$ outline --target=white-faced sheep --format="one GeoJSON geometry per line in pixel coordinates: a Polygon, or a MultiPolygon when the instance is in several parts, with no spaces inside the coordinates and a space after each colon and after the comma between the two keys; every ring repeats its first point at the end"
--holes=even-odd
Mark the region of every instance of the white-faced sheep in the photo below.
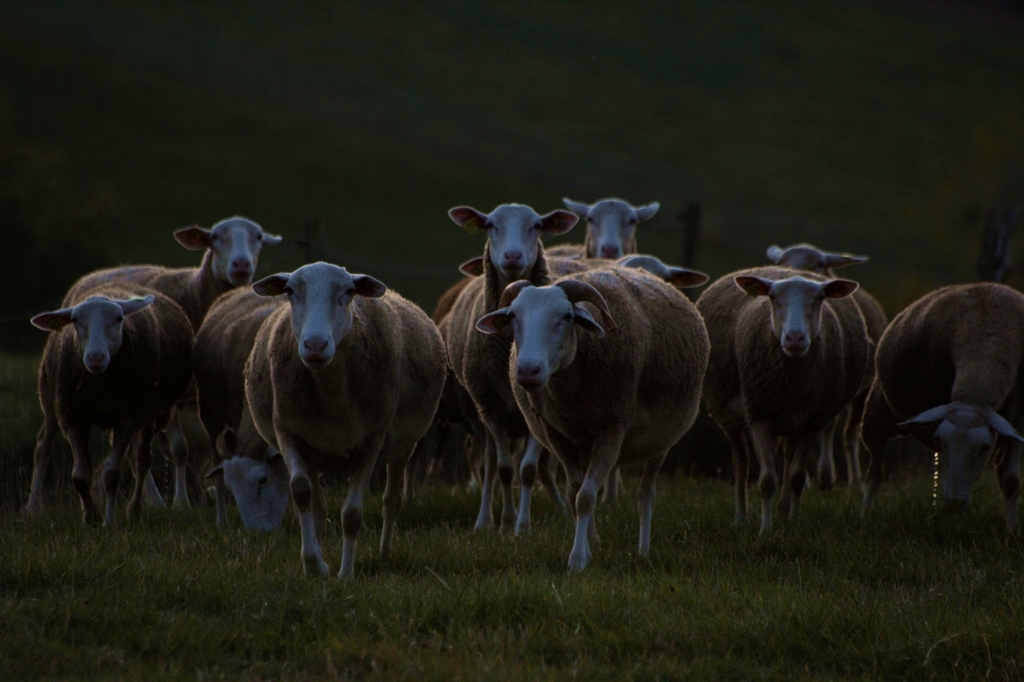
{"type": "Polygon", "coordinates": [[[582,570],[591,559],[590,538],[596,539],[593,518],[599,488],[615,464],[644,463],[639,490],[640,531],[639,552],[648,554],[656,475],[669,449],[684,435],[696,418],[709,350],[708,337],[696,308],[680,291],[636,269],[609,267],[564,278],[550,286],[538,287],[519,281],[505,289],[500,309],[480,318],[477,327],[491,336],[509,327],[516,343],[507,368],[517,402],[536,437],[555,452],[567,472],[576,520],[575,538],[568,565],[571,570],[582,570]]]}
{"type": "Polygon", "coordinates": [[[151,464],[151,443],[155,434],[165,429],[173,409],[191,380],[190,358],[193,335],[188,319],[178,304],[158,292],[136,285],[109,283],[82,290],[82,299],[65,308],[33,317],[32,324],[51,333],[44,350],[39,373],[39,397],[45,421],[36,444],[36,461],[49,452],[58,427],[71,445],[74,458],[73,481],[80,497],[86,524],[100,520],[91,495],[92,465],[88,442],[92,425],[112,430],[112,450],[102,470],[106,495],[105,526],[115,526],[115,505],[122,460],[134,437],[141,432],[141,444],[137,450],[136,482],[128,513],[132,519],[141,515],[142,488],[151,464]]]}
{"type": "MultiPolygon", "coordinates": [[[[864,406],[874,375],[874,348],[877,344],[888,323],[888,319],[880,303],[862,287],[858,288],[851,297],[864,317],[868,336],[872,343],[868,365],[868,369],[862,389],[849,405],[843,431],[845,457],[847,464],[847,481],[856,489],[860,490],[862,477],[860,459],[861,425],[864,406]]],[[[868,257],[842,253],[825,252],[810,244],[797,244],[783,249],[777,245],[769,246],[766,254],[769,260],[781,266],[813,272],[831,278],[835,277],[834,269],[867,261],[868,257]]],[[[832,454],[832,432],[827,428],[822,437],[822,455],[818,467],[826,472],[821,478],[826,487],[834,480],[834,462],[832,454]]]]}
{"type": "Polygon", "coordinates": [[[760,468],[759,484],[762,498],[762,533],[772,526],[773,501],[778,485],[774,451],[778,438],[785,437],[789,452],[785,453],[785,480],[793,495],[788,514],[796,516],[806,476],[806,463],[818,448],[819,432],[830,423],[859,390],[867,367],[869,344],[863,319],[855,304],[846,299],[858,286],[853,281],[829,279],[806,272],[776,267],[761,267],[736,272],[720,278],[704,292],[696,304],[706,323],[712,350],[704,385],[704,399],[710,414],[724,430],[732,450],[737,524],[745,524],[747,515],[746,493],[748,458],[746,432],[751,434],[760,468]]]}
{"type": "MultiPolygon", "coordinates": [[[[457,207],[448,211],[452,220],[472,233],[483,229],[488,239],[484,249],[484,274],[469,282],[440,326],[447,347],[449,360],[456,380],[468,393],[489,436],[485,444],[485,474],[480,508],[476,523],[478,529],[492,525],[491,507],[495,477],[500,476],[503,488],[502,525],[529,526],[529,520],[516,513],[512,492],[515,454],[521,452],[530,434],[507,379],[508,360],[512,344],[512,334],[482,335],[475,330],[475,323],[479,318],[497,308],[504,288],[513,281],[524,280],[536,285],[547,285],[551,279],[540,238],[542,234],[562,234],[570,230],[579,218],[563,209],[539,216],[531,207],[515,204],[503,204],[488,214],[469,207],[457,207]]],[[[529,486],[522,485],[522,495],[529,495],[529,486]]]]}
{"type": "Polygon", "coordinates": [[[227,524],[225,485],[231,490],[246,528],[273,531],[283,518],[288,502],[287,477],[283,464],[276,468],[270,459],[267,446],[255,430],[245,399],[244,368],[261,325],[272,312],[288,302],[283,296],[274,298],[263,297],[246,287],[231,291],[218,298],[207,314],[197,334],[193,351],[193,369],[198,390],[199,417],[212,443],[226,430],[229,437],[220,441],[217,448],[220,461],[206,476],[216,484],[218,526],[227,524]]]}
{"type": "MultiPolygon", "coordinates": [[[[184,310],[195,333],[215,299],[228,290],[251,282],[262,247],[280,243],[281,237],[264,232],[261,226],[246,218],[234,217],[222,220],[209,229],[194,226],[177,230],[174,234],[175,239],[186,249],[206,251],[199,268],[170,268],[154,265],[123,266],[96,271],[80,278],[70,289],[64,299],[64,307],[82,299],[84,292],[100,284],[118,282],[146,286],[171,298],[184,310]]],[[[169,429],[169,448],[176,467],[175,507],[187,507],[186,470],[190,446],[184,436],[185,428],[179,420],[197,421],[194,405],[194,392],[190,391],[176,411],[169,429]]],[[[29,498],[25,510],[30,513],[42,508],[43,479],[51,454],[37,449],[29,498]]],[[[162,505],[162,501],[150,476],[147,480],[150,499],[162,505]]],[[[40,433],[40,438],[52,439],[53,435],[40,433]]]]}
{"type": "Polygon", "coordinates": [[[401,478],[410,453],[433,419],[445,380],[446,367],[444,345],[435,325],[423,311],[370,276],[349,274],[343,267],[318,262],[289,273],[270,276],[252,285],[257,294],[268,296],[287,295],[289,304],[274,311],[262,325],[246,366],[245,392],[256,427],[263,438],[281,453],[289,470],[291,494],[300,517],[303,562],[307,575],[322,575],[327,573],[317,532],[327,521],[320,501],[319,472],[338,472],[351,478],[341,517],[344,537],[340,577],[353,576],[357,535],[361,524],[363,498],[376,463],[387,466],[381,541],[381,554],[387,554],[401,501],[401,478]]]}
{"type": "Polygon", "coordinates": [[[953,506],[965,506],[984,468],[993,457],[1007,521],[1011,529],[1017,529],[1020,464],[1024,425],[1024,295],[1006,286],[992,282],[942,287],[924,296],[896,316],[883,335],[876,351],[876,377],[865,408],[863,439],[870,458],[866,477],[864,512],[868,512],[883,476],[882,454],[888,441],[900,432],[909,432],[938,453],[942,495],[953,506]]]}
{"type": "Polygon", "coordinates": [[[613,198],[603,199],[592,204],[573,201],[566,197],[562,199],[566,207],[587,223],[587,227],[584,245],[566,244],[552,247],[549,251],[549,256],[618,259],[625,255],[638,253],[635,231],[638,223],[649,219],[655,215],[661,206],[656,202],[635,207],[621,199],[613,198]]]}

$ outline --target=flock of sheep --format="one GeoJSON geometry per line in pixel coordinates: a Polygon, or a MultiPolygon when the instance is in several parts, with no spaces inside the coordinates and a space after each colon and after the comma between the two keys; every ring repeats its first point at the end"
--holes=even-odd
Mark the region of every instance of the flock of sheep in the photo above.
{"type": "Polygon", "coordinates": [[[340,576],[352,577],[364,495],[376,466],[387,467],[380,552],[387,553],[403,498],[403,477],[418,442],[445,439],[456,423],[467,430],[467,454],[482,495],[476,528],[491,526],[495,483],[501,481],[501,524],[529,529],[531,493],[538,479],[556,505],[563,505],[553,462],[564,470],[575,531],[568,568],[585,569],[598,536],[593,517],[599,493],[616,494],[619,465],[639,464],[640,554],[648,554],[656,475],[669,450],[692,426],[702,401],[732,447],[737,523],[746,523],[750,443],[758,462],[762,533],[771,529],[774,509],[794,517],[810,471],[824,489],[834,484],[833,434],[843,418],[849,481],[864,490],[864,512],[869,509],[883,476],[882,454],[890,438],[908,431],[938,452],[945,499],[964,506],[988,461],[994,462],[1009,528],[1016,530],[1024,408],[1024,296],[1004,285],[985,283],[937,288],[888,323],[879,304],[853,281],[835,277],[833,269],[866,259],[801,245],[767,250],[773,264],[727,274],[710,285],[694,305],[679,289],[705,284],[708,276],[636,254],[635,227],[659,209],[609,198],[589,205],[565,199],[568,208],[541,215],[526,205],[504,204],[487,213],[465,206],[448,213],[467,233],[485,232],[484,255],[461,266],[466,276],[442,296],[433,318],[374,278],[321,262],[252,282],[261,248],[282,241],[241,216],[175,232],[179,244],[205,253],[199,268],[121,267],[91,273],[72,285],[60,310],[34,316],[32,323],[50,333],[39,370],[39,393],[44,421],[39,433],[27,513],[43,509],[43,478],[58,427],[73,447],[73,478],[87,524],[101,520],[91,490],[90,429],[111,429],[111,452],[102,469],[105,526],[116,525],[115,503],[123,459],[134,454],[135,480],[128,516],[138,518],[144,498],[163,503],[150,474],[152,441],[162,439],[176,466],[175,505],[188,505],[186,423],[198,420],[214,446],[215,462],[199,463],[216,490],[218,524],[227,524],[227,490],[231,491],[246,527],[269,531],[280,524],[291,498],[300,518],[303,569],[312,576],[328,573],[320,546],[327,522],[320,473],[337,472],[350,480],[342,513],[343,547],[340,576]],[[581,218],[587,225],[585,243],[543,249],[541,236],[567,233],[581,218]],[[864,443],[869,463],[862,478],[859,448],[864,443]],[[517,475],[521,486],[518,510],[512,492],[517,475]]]}

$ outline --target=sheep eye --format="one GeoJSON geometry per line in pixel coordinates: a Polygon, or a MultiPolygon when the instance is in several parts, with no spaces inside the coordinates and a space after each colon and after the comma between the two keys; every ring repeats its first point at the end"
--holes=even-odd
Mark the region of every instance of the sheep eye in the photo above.
{"type": "Polygon", "coordinates": [[[119,316],[115,321],[119,324],[123,323],[124,318],[123,316],[119,316]]]}
{"type": "Polygon", "coordinates": [[[261,487],[266,484],[268,480],[267,476],[262,476],[258,481],[258,485],[261,487]]]}
{"type": "Polygon", "coordinates": [[[262,241],[264,237],[262,236],[264,235],[260,234],[256,236],[256,241],[262,241]]]}
{"type": "Polygon", "coordinates": [[[563,318],[564,321],[570,322],[574,320],[574,315],[571,313],[567,313],[563,318]]]}
{"type": "Polygon", "coordinates": [[[294,294],[294,290],[289,286],[285,286],[283,289],[283,293],[289,296],[291,296],[294,294]]]}

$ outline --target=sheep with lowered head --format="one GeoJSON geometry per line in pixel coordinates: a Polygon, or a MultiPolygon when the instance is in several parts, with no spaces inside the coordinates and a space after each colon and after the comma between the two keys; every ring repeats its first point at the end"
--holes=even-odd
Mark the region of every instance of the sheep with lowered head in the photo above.
{"type": "Polygon", "coordinates": [[[696,418],[709,350],[708,337],[698,311],[681,292],[641,270],[608,267],[564,278],[549,286],[536,287],[524,281],[511,284],[502,295],[499,309],[480,318],[476,328],[492,336],[507,328],[515,340],[507,371],[517,401],[534,435],[555,453],[567,471],[576,522],[575,537],[568,564],[571,571],[584,569],[591,559],[590,539],[597,540],[593,520],[598,490],[616,464],[644,463],[639,490],[640,531],[639,552],[648,554],[656,475],[669,449],[684,435],[696,418]]]}
{"type": "Polygon", "coordinates": [[[724,430],[732,450],[737,525],[747,522],[746,492],[748,459],[746,432],[751,434],[760,469],[759,485],[762,498],[762,533],[771,528],[774,497],[778,486],[775,457],[777,439],[785,437],[787,451],[783,456],[792,498],[788,512],[795,518],[806,476],[806,462],[818,449],[819,432],[828,425],[859,390],[868,364],[869,343],[863,318],[856,305],[847,299],[857,288],[856,282],[821,277],[812,273],[777,267],[762,267],[739,271],[720,278],[704,292],[695,305],[704,317],[712,349],[704,386],[704,399],[710,414],[724,430]]]}
{"type": "MultiPolygon", "coordinates": [[[[121,282],[145,286],[164,294],[179,304],[188,317],[194,332],[198,330],[207,311],[217,297],[231,289],[251,282],[262,247],[281,243],[281,237],[264,232],[261,226],[246,218],[236,216],[219,221],[210,229],[194,226],[177,230],[173,236],[185,249],[205,251],[200,267],[175,268],[153,265],[122,266],[95,271],[80,278],[70,289],[64,299],[64,307],[82,299],[83,292],[103,283],[121,282]]],[[[169,429],[170,440],[169,449],[176,466],[175,507],[187,507],[186,468],[190,448],[184,434],[185,429],[179,420],[195,420],[194,396],[190,392],[176,411],[169,429]]],[[[48,467],[50,453],[37,451],[26,513],[41,510],[44,473],[48,467]]],[[[151,477],[147,477],[147,491],[151,500],[163,505],[151,477]]],[[[52,439],[53,433],[39,436],[52,439]]]]}
{"type": "MultiPolygon", "coordinates": [[[[503,491],[502,524],[524,529],[530,522],[521,512],[517,515],[512,494],[514,457],[522,451],[530,434],[507,379],[508,360],[512,344],[512,334],[482,335],[476,331],[475,324],[480,317],[498,308],[503,290],[511,282],[522,280],[535,285],[547,285],[552,279],[540,240],[541,234],[565,234],[576,224],[578,218],[568,211],[558,210],[540,216],[531,207],[517,204],[502,204],[487,214],[470,207],[455,207],[448,212],[452,220],[472,233],[481,230],[486,233],[482,276],[469,281],[439,328],[447,346],[448,356],[455,379],[471,398],[489,437],[485,443],[485,472],[479,513],[475,524],[477,529],[492,525],[491,508],[495,478],[500,475],[503,491]]],[[[520,495],[529,495],[529,487],[524,485],[520,495]]]]}
{"type": "Polygon", "coordinates": [[[882,456],[887,442],[900,432],[909,432],[938,454],[942,494],[951,506],[965,506],[970,502],[972,490],[989,460],[994,460],[1006,520],[1012,530],[1018,527],[1018,502],[1024,419],[1024,295],[999,283],[977,283],[942,287],[926,295],[897,315],[884,333],[876,351],[876,376],[865,407],[863,439],[870,458],[867,470],[864,500],[865,515],[871,506],[883,476],[882,456]]]}
{"type": "Polygon", "coordinates": [[[102,473],[106,495],[105,526],[115,526],[115,505],[122,461],[135,436],[141,432],[141,443],[136,450],[137,464],[134,493],[129,506],[129,516],[137,519],[141,515],[142,488],[151,464],[151,443],[154,436],[166,428],[174,406],[191,381],[192,328],[182,309],[168,297],[145,287],[120,283],[104,283],[81,291],[82,298],[66,308],[34,316],[32,324],[51,333],[43,353],[39,374],[39,397],[45,421],[37,440],[35,458],[37,464],[50,451],[53,438],[59,427],[71,445],[74,459],[72,479],[80,498],[85,522],[93,525],[100,517],[91,495],[92,465],[89,444],[92,425],[112,430],[112,448],[102,473]]]}
{"type": "Polygon", "coordinates": [[[340,577],[353,577],[357,535],[361,525],[363,498],[375,465],[387,465],[380,553],[388,553],[397,515],[402,503],[401,488],[403,470],[412,450],[433,419],[444,383],[446,369],[444,345],[435,325],[423,311],[370,276],[348,273],[344,268],[321,262],[259,280],[252,289],[263,296],[287,295],[289,305],[276,309],[261,326],[245,369],[246,398],[257,429],[265,441],[281,453],[289,471],[292,498],[300,517],[303,565],[308,575],[325,575],[328,570],[321,551],[325,513],[320,504],[319,472],[335,472],[349,477],[350,483],[341,516],[344,539],[340,577]]]}
{"type": "Polygon", "coordinates": [[[288,302],[283,296],[269,298],[256,294],[250,287],[241,287],[222,295],[209,310],[196,336],[192,357],[198,396],[199,417],[210,441],[217,444],[218,461],[207,476],[216,486],[217,524],[222,527],[227,525],[226,488],[231,490],[246,528],[268,531],[277,527],[283,518],[288,502],[288,477],[283,465],[271,461],[277,452],[269,449],[254,428],[245,399],[244,368],[261,325],[270,314],[288,302]]]}

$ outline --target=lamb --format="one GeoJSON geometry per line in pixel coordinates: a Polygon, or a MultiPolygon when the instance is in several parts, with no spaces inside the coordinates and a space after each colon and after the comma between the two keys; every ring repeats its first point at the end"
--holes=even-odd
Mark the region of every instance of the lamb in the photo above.
{"type": "Polygon", "coordinates": [[[586,221],[588,226],[584,245],[568,244],[554,247],[548,251],[549,256],[618,259],[625,255],[637,253],[635,230],[638,223],[649,219],[655,215],[661,206],[656,202],[635,207],[621,199],[613,198],[603,199],[591,205],[571,200],[567,197],[562,199],[566,207],[581,219],[586,221]]]}
{"type": "Polygon", "coordinates": [[[290,474],[290,491],[300,518],[303,566],[307,575],[324,575],[329,571],[321,550],[326,514],[321,502],[319,474],[327,470],[350,476],[350,484],[341,517],[344,537],[340,577],[353,578],[356,543],[362,517],[363,498],[376,463],[387,466],[380,551],[386,556],[402,499],[400,489],[404,467],[417,441],[427,431],[438,405],[446,373],[444,345],[435,325],[423,311],[370,276],[349,273],[336,265],[319,262],[289,272],[271,276],[254,283],[253,290],[263,296],[287,295],[289,304],[273,311],[260,328],[245,368],[246,398],[259,435],[282,454],[290,474]]]}
{"type": "Polygon", "coordinates": [[[136,449],[137,466],[134,492],[129,505],[129,518],[138,519],[141,514],[142,488],[151,464],[151,439],[166,428],[174,406],[191,381],[192,330],[184,311],[168,297],[140,285],[107,282],[79,290],[81,298],[71,306],[34,316],[32,325],[51,332],[45,347],[39,373],[39,396],[45,422],[37,440],[35,459],[37,463],[50,451],[58,426],[71,445],[74,459],[73,481],[80,498],[86,525],[97,523],[100,515],[91,497],[92,464],[88,439],[93,425],[112,430],[112,450],[102,470],[106,497],[104,524],[109,528],[115,527],[115,505],[122,461],[135,436],[141,432],[141,445],[136,449]]]}
{"type": "Polygon", "coordinates": [[[277,527],[283,518],[288,503],[287,480],[283,465],[275,469],[270,462],[272,455],[255,429],[245,400],[244,367],[261,325],[270,314],[287,303],[286,297],[266,298],[246,287],[233,290],[219,297],[207,314],[196,336],[192,357],[198,395],[199,416],[210,442],[217,443],[222,431],[230,435],[217,445],[221,461],[206,476],[216,484],[217,522],[222,528],[227,525],[225,484],[235,497],[245,528],[269,531],[277,527]]]}
{"type": "MultiPolygon", "coordinates": [[[[66,294],[63,305],[67,307],[82,298],[84,292],[102,283],[122,282],[149,287],[171,298],[185,311],[194,332],[198,329],[207,311],[217,297],[232,288],[251,282],[262,246],[280,244],[281,237],[267,233],[256,223],[248,219],[236,216],[222,220],[209,229],[194,226],[177,230],[173,237],[188,250],[206,250],[199,268],[168,268],[154,265],[126,266],[100,270],[80,278],[66,294]]],[[[186,470],[188,447],[181,425],[172,422],[170,448],[176,467],[176,483],[174,501],[175,507],[187,507],[186,470]]],[[[37,450],[26,513],[34,513],[42,508],[43,477],[49,463],[50,453],[37,450]]],[[[190,393],[175,415],[175,419],[195,419],[191,402],[193,397],[190,393]]],[[[163,503],[150,477],[147,483],[153,499],[163,503]]],[[[55,434],[40,432],[39,438],[48,441],[55,434]]]]}
{"type": "Polygon", "coordinates": [[[615,464],[644,463],[639,490],[639,554],[648,555],[656,475],[669,449],[687,432],[697,416],[701,387],[710,352],[708,336],[696,307],[677,290],[640,270],[609,267],[564,278],[549,286],[537,287],[524,280],[510,284],[503,294],[499,309],[479,319],[476,328],[492,336],[510,327],[515,343],[507,369],[517,402],[532,432],[547,447],[553,450],[567,471],[577,530],[567,566],[573,571],[583,570],[591,560],[590,539],[597,541],[593,518],[598,490],[615,464]]]}
{"type": "MultiPolygon", "coordinates": [[[[880,303],[861,286],[852,295],[865,320],[867,333],[872,345],[865,382],[861,390],[849,405],[844,430],[844,448],[847,467],[848,480],[855,489],[860,490],[862,478],[860,460],[861,424],[866,397],[874,376],[874,350],[888,323],[888,319],[880,303]]],[[[797,244],[783,249],[776,245],[769,246],[766,254],[769,260],[784,267],[810,271],[828,277],[835,277],[834,269],[852,264],[865,263],[869,258],[850,254],[825,252],[810,244],[797,244]]],[[[819,468],[823,468],[825,474],[821,477],[828,486],[835,480],[831,433],[827,431],[822,438],[823,449],[819,468]]]]}
{"type": "MultiPolygon", "coordinates": [[[[481,317],[497,308],[504,288],[513,281],[524,280],[536,285],[547,285],[551,279],[540,238],[541,234],[565,234],[579,219],[569,211],[557,210],[541,216],[528,206],[504,203],[487,214],[470,207],[455,207],[448,212],[452,220],[472,233],[483,229],[488,238],[484,251],[484,275],[469,282],[439,327],[446,344],[453,375],[472,400],[489,437],[485,443],[485,471],[480,508],[475,527],[481,529],[492,524],[491,505],[496,474],[500,476],[503,489],[502,526],[514,524],[520,531],[529,526],[529,519],[517,513],[512,496],[513,458],[530,434],[507,380],[507,365],[512,343],[511,334],[485,336],[476,332],[475,323],[481,317]]],[[[529,496],[532,484],[528,473],[522,479],[521,496],[529,496]]]]}
{"type": "Polygon", "coordinates": [[[970,502],[972,489],[995,451],[995,469],[1003,502],[1005,518],[1011,530],[1018,529],[1018,498],[1020,486],[1020,458],[1024,427],[1024,295],[1005,285],[990,282],[942,287],[925,295],[896,316],[880,339],[876,354],[876,376],[866,403],[863,431],[864,444],[869,454],[863,508],[867,515],[883,477],[883,452],[888,441],[899,433],[909,432],[938,453],[943,495],[951,507],[964,507],[970,502]]]}
{"type": "Polygon", "coordinates": [[[749,429],[760,467],[759,485],[762,498],[762,534],[771,529],[773,501],[778,484],[774,455],[777,438],[786,436],[785,469],[792,497],[788,511],[795,518],[806,475],[805,464],[816,448],[819,434],[860,389],[866,371],[870,344],[861,312],[848,298],[856,289],[858,283],[780,267],[762,267],[738,271],[720,278],[703,293],[696,304],[707,326],[712,350],[704,385],[704,399],[709,412],[724,431],[732,450],[737,525],[747,523],[746,493],[748,454],[745,432],[749,429]]]}

